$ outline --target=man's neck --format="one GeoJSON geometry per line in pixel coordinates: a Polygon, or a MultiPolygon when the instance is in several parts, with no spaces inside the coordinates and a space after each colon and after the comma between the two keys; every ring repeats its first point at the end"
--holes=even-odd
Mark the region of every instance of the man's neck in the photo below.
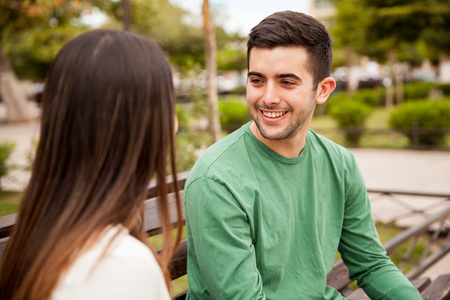
{"type": "Polygon", "coordinates": [[[255,137],[262,142],[268,147],[280,155],[287,158],[293,158],[298,157],[304,148],[306,144],[306,138],[308,127],[302,128],[301,127],[300,131],[290,138],[279,140],[270,140],[263,137],[254,121],[250,124],[250,128],[255,137]]]}

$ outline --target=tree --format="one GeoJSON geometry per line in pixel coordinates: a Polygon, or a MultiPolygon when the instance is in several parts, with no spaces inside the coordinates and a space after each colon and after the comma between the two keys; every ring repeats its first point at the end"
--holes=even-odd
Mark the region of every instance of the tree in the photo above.
{"type": "Polygon", "coordinates": [[[14,66],[27,65],[22,70],[31,66],[31,70],[26,70],[26,74],[34,77],[43,78],[56,53],[66,42],[86,29],[77,19],[83,12],[108,1],[95,0],[89,1],[78,0],[72,1],[48,0],[19,0],[15,1],[1,0],[0,15],[0,94],[8,110],[8,121],[26,121],[31,119],[31,113],[24,92],[20,89],[17,77],[9,58],[11,56],[15,57],[14,66]]]}
{"type": "Polygon", "coordinates": [[[391,76],[395,78],[397,103],[403,103],[403,84],[401,71],[399,70],[398,57],[398,51],[403,43],[414,43],[423,38],[424,34],[434,22],[434,20],[448,17],[449,11],[449,5],[448,0],[379,0],[373,1],[365,0],[368,5],[373,9],[374,17],[374,23],[369,27],[374,37],[379,39],[387,49],[389,61],[392,66],[392,74],[391,76]]]}
{"type": "Polygon", "coordinates": [[[2,21],[0,25],[0,95],[8,110],[7,121],[26,121],[31,120],[32,117],[31,112],[27,104],[26,94],[20,89],[18,80],[14,71],[7,57],[3,51],[3,30],[11,23],[16,22],[21,23],[21,19],[18,11],[21,7],[21,3],[17,0],[16,2],[2,3],[2,7],[0,11],[0,18],[2,21]]]}
{"type": "MultiPolygon", "coordinates": [[[[354,17],[350,17],[345,9],[338,9],[338,17],[339,26],[348,29],[335,31],[340,40],[344,41],[347,44],[353,46],[356,51],[361,54],[366,54],[368,48],[377,54],[381,48],[385,52],[391,69],[390,74],[391,82],[395,82],[396,86],[396,98],[398,103],[403,103],[403,88],[402,75],[399,69],[398,58],[398,52],[402,45],[408,44],[412,45],[422,38],[424,34],[436,18],[441,19],[445,19],[448,15],[449,7],[448,0],[343,0],[337,1],[338,7],[347,5],[347,7],[352,6],[360,12],[354,17]],[[345,37],[346,34],[354,35],[355,31],[358,37],[356,41],[352,41],[345,37]]],[[[390,108],[393,104],[393,90],[391,86],[387,91],[386,96],[386,106],[390,108]]],[[[441,22],[440,29],[445,22],[441,22]]]]}
{"type": "Polygon", "coordinates": [[[217,51],[214,28],[212,23],[209,5],[209,0],[204,0],[202,8],[203,23],[205,43],[205,56],[207,75],[207,97],[209,104],[209,109],[210,129],[213,141],[216,142],[221,139],[221,128],[218,107],[218,99],[217,76],[217,51]]]}
{"type": "Polygon", "coordinates": [[[367,10],[361,5],[361,0],[346,0],[337,2],[337,12],[335,25],[330,29],[334,39],[335,46],[345,50],[344,59],[348,74],[346,84],[347,93],[351,96],[358,87],[351,84],[351,73],[353,66],[358,63],[354,60],[355,55],[355,51],[360,53],[366,49],[367,45],[365,40],[367,27],[370,21],[367,10]]]}
{"type": "Polygon", "coordinates": [[[131,19],[130,12],[130,5],[128,0],[121,0],[122,6],[123,16],[124,30],[129,32],[131,19]]]}
{"type": "Polygon", "coordinates": [[[431,20],[430,25],[425,30],[423,34],[423,43],[425,50],[425,56],[436,62],[438,61],[441,68],[439,73],[440,77],[439,79],[446,83],[450,82],[450,74],[445,74],[442,70],[444,65],[450,65],[450,3],[443,2],[440,6],[434,8],[439,10],[431,20]]]}

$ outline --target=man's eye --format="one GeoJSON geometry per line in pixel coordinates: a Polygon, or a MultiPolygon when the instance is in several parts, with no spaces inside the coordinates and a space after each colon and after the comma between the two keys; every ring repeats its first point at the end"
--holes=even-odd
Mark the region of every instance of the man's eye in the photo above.
{"type": "Polygon", "coordinates": [[[282,84],[286,86],[293,86],[295,83],[288,81],[282,81],[282,84]]]}
{"type": "Polygon", "coordinates": [[[257,78],[252,78],[254,79],[250,79],[250,82],[254,84],[258,84],[262,82],[261,80],[257,78]]]}

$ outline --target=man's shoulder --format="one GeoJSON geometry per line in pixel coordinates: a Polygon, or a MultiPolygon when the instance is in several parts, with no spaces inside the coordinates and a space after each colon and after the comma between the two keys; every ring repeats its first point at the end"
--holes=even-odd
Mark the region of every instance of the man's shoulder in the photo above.
{"type": "Polygon", "coordinates": [[[325,155],[329,157],[336,162],[341,162],[346,163],[344,162],[354,161],[354,157],[352,152],[348,149],[341,145],[340,145],[333,141],[317,133],[314,130],[310,129],[308,131],[308,138],[313,152],[317,155],[325,155]]]}
{"type": "Polygon", "coordinates": [[[244,128],[244,126],[220,140],[212,145],[201,154],[201,155],[190,172],[187,183],[192,181],[200,177],[219,177],[229,173],[231,173],[226,170],[230,170],[236,167],[244,161],[245,161],[246,149],[246,144],[245,137],[247,133],[244,128]]]}

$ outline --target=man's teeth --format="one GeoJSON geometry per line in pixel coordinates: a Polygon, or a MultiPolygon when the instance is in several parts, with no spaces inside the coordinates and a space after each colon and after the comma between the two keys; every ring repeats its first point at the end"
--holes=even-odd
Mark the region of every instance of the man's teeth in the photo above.
{"type": "Polygon", "coordinates": [[[271,118],[275,118],[280,117],[286,113],[282,112],[271,112],[263,111],[263,114],[267,117],[271,118]]]}

